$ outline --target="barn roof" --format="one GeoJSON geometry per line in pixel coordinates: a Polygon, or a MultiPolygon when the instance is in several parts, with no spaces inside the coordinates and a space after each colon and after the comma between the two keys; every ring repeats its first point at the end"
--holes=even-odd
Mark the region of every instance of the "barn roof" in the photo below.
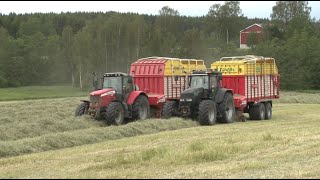
{"type": "Polygon", "coordinates": [[[250,28],[251,27],[256,25],[262,28],[262,25],[260,24],[254,23],[256,24],[253,24],[240,31],[241,32],[245,30],[250,28]]]}

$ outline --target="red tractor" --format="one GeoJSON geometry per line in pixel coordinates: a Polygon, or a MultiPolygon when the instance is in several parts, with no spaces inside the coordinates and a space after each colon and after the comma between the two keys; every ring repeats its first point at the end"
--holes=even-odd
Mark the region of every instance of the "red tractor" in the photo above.
{"type": "Polygon", "coordinates": [[[90,100],[80,100],[83,102],[77,107],[75,112],[75,116],[80,116],[86,114],[92,115],[95,119],[102,119],[106,120],[108,124],[120,125],[126,123],[126,120],[139,120],[139,119],[143,120],[149,118],[150,114],[150,106],[162,106],[165,101],[164,95],[154,95],[148,96],[147,92],[143,91],[139,91],[137,86],[133,82],[133,78],[127,74],[120,72],[114,73],[104,73],[102,87],[99,91],[97,85],[97,81],[94,81],[96,91],[90,92],[90,100]]]}

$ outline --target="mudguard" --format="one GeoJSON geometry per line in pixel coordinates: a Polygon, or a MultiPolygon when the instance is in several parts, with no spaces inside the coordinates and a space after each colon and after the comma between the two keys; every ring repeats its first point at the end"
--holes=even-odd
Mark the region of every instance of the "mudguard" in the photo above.
{"type": "Polygon", "coordinates": [[[234,97],[234,104],[236,109],[241,111],[242,113],[247,105],[247,101],[246,97],[238,94],[234,94],[233,99],[234,97]]]}
{"type": "Polygon", "coordinates": [[[89,100],[80,100],[80,101],[88,104],[89,107],[90,101],[89,100]]]}
{"type": "Polygon", "coordinates": [[[143,95],[147,97],[148,99],[148,96],[142,91],[132,91],[129,95],[127,102],[128,105],[132,105],[137,97],[140,95],[143,95]]]}
{"type": "Polygon", "coordinates": [[[223,100],[224,99],[224,95],[228,92],[230,92],[233,96],[233,93],[231,89],[221,88],[220,88],[217,93],[215,97],[215,100],[217,104],[221,103],[223,100]]]}
{"type": "Polygon", "coordinates": [[[79,101],[89,103],[89,100],[81,100],[79,101]]]}
{"type": "Polygon", "coordinates": [[[150,106],[159,106],[159,107],[163,105],[164,105],[164,104],[166,101],[165,96],[162,94],[148,94],[148,97],[150,106]]]}

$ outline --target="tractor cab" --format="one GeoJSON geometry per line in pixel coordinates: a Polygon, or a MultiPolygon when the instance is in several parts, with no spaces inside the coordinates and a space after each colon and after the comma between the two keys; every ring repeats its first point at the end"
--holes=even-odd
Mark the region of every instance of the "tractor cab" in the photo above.
{"type": "Polygon", "coordinates": [[[126,73],[118,72],[116,73],[105,73],[103,77],[103,80],[102,89],[112,89],[115,91],[116,99],[121,102],[127,100],[128,96],[134,89],[133,78],[127,74],[126,73]]]}
{"type": "Polygon", "coordinates": [[[208,71],[194,71],[189,78],[189,88],[203,88],[206,92],[211,94],[213,92],[220,87],[220,83],[219,83],[222,79],[222,73],[218,71],[213,71],[210,69],[206,70],[208,71]]]}
{"type": "MultiPolygon", "coordinates": [[[[110,103],[111,102],[115,101],[119,102],[124,105],[123,106],[127,108],[126,104],[128,99],[131,92],[135,90],[133,83],[133,80],[131,76],[125,73],[119,72],[115,72],[111,73],[105,73],[101,79],[101,83],[102,82],[99,88],[98,87],[98,81],[94,80],[93,84],[95,87],[94,86],[94,91],[90,93],[90,100],[86,103],[88,103],[88,114],[93,115],[96,119],[100,119],[100,114],[101,110],[103,112],[110,103]]],[[[124,115],[131,116],[127,114],[126,114],[124,115]]]]}
{"type": "Polygon", "coordinates": [[[179,104],[179,110],[181,115],[185,117],[191,116],[192,114],[197,115],[197,110],[200,103],[203,99],[214,99],[220,88],[220,84],[219,81],[222,80],[222,76],[221,72],[217,71],[213,71],[209,69],[205,71],[193,71],[193,72],[189,78],[189,88],[185,90],[181,93],[181,96],[179,104]]]}

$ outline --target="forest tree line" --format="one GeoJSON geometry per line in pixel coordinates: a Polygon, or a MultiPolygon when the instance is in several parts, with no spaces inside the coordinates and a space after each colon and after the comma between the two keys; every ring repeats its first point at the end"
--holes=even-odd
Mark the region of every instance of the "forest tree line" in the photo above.
{"type": "Polygon", "coordinates": [[[103,73],[119,71],[128,73],[131,63],[137,59],[152,56],[158,56],[203,59],[208,67],[214,61],[219,59],[223,56],[233,56],[249,54],[274,57],[281,75],[281,88],[288,89],[320,89],[320,47],[320,21],[310,17],[311,9],[306,1],[277,1],[270,15],[271,19],[249,19],[242,14],[239,1],[227,1],[223,4],[213,4],[205,16],[197,17],[181,16],[178,11],[167,6],[160,8],[158,15],[142,15],[134,13],[102,12],[50,13],[17,14],[13,13],[6,15],[0,14],[0,87],[14,87],[32,85],[68,84],[86,90],[92,88],[92,72],[96,72],[100,77],[103,73]],[[248,44],[252,48],[248,50],[239,49],[239,31],[255,23],[262,24],[264,28],[264,36],[262,41],[257,41],[254,37],[254,33],[250,35],[248,44]]]}

